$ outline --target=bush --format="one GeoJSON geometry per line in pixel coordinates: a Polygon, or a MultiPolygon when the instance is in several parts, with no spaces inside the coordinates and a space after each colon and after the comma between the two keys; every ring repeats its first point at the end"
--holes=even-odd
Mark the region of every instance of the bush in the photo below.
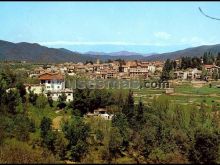
{"type": "Polygon", "coordinates": [[[19,142],[15,140],[6,141],[8,142],[4,146],[0,147],[0,163],[4,163],[15,164],[13,163],[20,164],[39,163],[58,163],[58,161],[54,158],[52,154],[50,154],[47,150],[46,152],[43,150],[39,148],[38,149],[34,149],[26,143],[22,142],[19,142]]]}

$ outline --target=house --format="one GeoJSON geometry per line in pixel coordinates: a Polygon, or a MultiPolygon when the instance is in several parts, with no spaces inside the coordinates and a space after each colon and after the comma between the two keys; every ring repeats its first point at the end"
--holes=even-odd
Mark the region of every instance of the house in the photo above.
{"type": "Polygon", "coordinates": [[[99,108],[95,110],[94,109],[94,113],[89,112],[85,115],[88,117],[91,117],[98,116],[106,120],[112,120],[112,117],[115,116],[111,114],[111,115],[107,113],[107,110],[103,108],[99,108]]]}
{"type": "Polygon", "coordinates": [[[131,66],[129,72],[131,77],[136,77],[134,78],[140,77],[147,78],[148,76],[148,67],[139,65],[140,66],[131,66]]]}
{"type": "Polygon", "coordinates": [[[64,93],[66,96],[66,101],[68,102],[73,101],[73,90],[67,88],[62,90],[56,91],[51,91],[47,93],[47,97],[51,97],[54,101],[58,101],[59,97],[60,96],[64,93]]]}
{"type": "Polygon", "coordinates": [[[211,73],[213,71],[214,67],[214,65],[204,65],[204,69],[208,72],[211,73]]]}
{"type": "Polygon", "coordinates": [[[148,64],[135,61],[128,61],[126,64],[126,66],[123,66],[123,68],[124,72],[128,72],[130,77],[133,78],[137,78],[141,77],[146,78],[148,77],[148,64]]]}
{"type": "Polygon", "coordinates": [[[195,79],[200,79],[201,77],[202,71],[197,69],[198,68],[193,68],[195,69],[190,69],[188,72],[188,79],[194,80],[195,79]]]}
{"type": "Polygon", "coordinates": [[[45,73],[39,76],[40,84],[40,85],[44,86],[44,93],[47,97],[51,97],[53,100],[57,101],[59,97],[60,96],[61,96],[63,92],[65,94],[67,98],[66,101],[69,102],[73,100],[73,91],[71,89],[65,88],[65,83],[64,76],[60,73],[45,73]]]}
{"type": "Polygon", "coordinates": [[[46,73],[39,75],[40,84],[45,85],[45,90],[48,91],[56,91],[65,89],[65,85],[64,76],[62,74],[58,73],[53,73],[50,72],[46,73]]]}
{"type": "Polygon", "coordinates": [[[81,73],[85,73],[86,71],[86,67],[83,65],[80,65],[76,66],[76,71],[81,73]]]}
{"type": "Polygon", "coordinates": [[[208,73],[210,76],[215,70],[218,74],[219,72],[220,67],[215,65],[204,65],[204,68],[208,73]]]}
{"type": "Polygon", "coordinates": [[[202,71],[197,69],[198,68],[192,68],[194,69],[190,69],[186,71],[175,71],[174,74],[174,78],[176,79],[187,80],[185,79],[191,80],[200,79],[201,77],[202,71]]]}
{"type": "Polygon", "coordinates": [[[107,120],[111,120],[113,116],[114,115],[110,115],[108,114],[106,109],[101,108],[94,110],[94,113],[92,113],[96,116],[99,116],[107,120]]]}
{"type": "Polygon", "coordinates": [[[181,71],[175,71],[174,73],[174,77],[175,79],[179,79],[186,80],[187,78],[187,72],[181,71]]]}

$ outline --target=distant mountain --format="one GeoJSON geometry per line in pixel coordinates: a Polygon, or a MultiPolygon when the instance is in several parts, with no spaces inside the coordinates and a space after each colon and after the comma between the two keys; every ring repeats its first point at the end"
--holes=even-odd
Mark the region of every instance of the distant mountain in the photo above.
{"type": "Polygon", "coordinates": [[[112,52],[111,53],[99,52],[90,51],[88,52],[84,53],[91,56],[89,57],[93,57],[97,59],[98,58],[103,61],[106,61],[110,59],[111,60],[115,60],[121,58],[119,59],[130,60],[141,60],[145,59],[146,56],[149,56],[154,54],[155,53],[144,54],[133,52],[126,51],[112,52]]]}
{"type": "Polygon", "coordinates": [[[88,56],[62,48],[60,49],[50,48],[34,43],[28,43],[24,42],[18,43],[14,43],[0,40],[0,60],[19,60],[19,61],[23,60],[35,62],[64,62],[68,61],[77,62],[84,62],[88,60],[94,61],[96,59],[95,58],[88,56]]]}
{"type": "Polygon", "coordinates": [[[85,52],[84,54],[95,55],[110,55],[108,53],[102,52],[88,51],[89,52],[85,52]]]}
{"type": "Polygon", "coordinates": [[[152,55],[157,53],[155,53],[143,54],[134,52],[124,51],[112,52],[108,53],[102,52],[89,51],[83,54],[98,55],[102,55],[117,56],[132,56],[136,55],[143,56],[147,56],[152,55]]]}
{"type": "Polygon", "coordinates": [[[195,57],[193,56],[199,57],[204,56],[202,55],[206,52],[210,52],[214,54],[212,55],[217,55],[218,52],[220,52],[220,44],[216,44],[218,45],[205,45],[196,47],[188,48],[186,49],[173,52],[159,54],[153,55],[151,55],[147,57],[145,57],[145,60],[161,60],[172,59],[176,59],[184,56],[195,57]]]}
{"type": "Polygon", "coordinates": [[[26,42],[16,43],[0,40],[0,60],[16,60],[20,61],[24,60],[27,61],[47,63],[58,62],[79,62],[94,61],[98,58],[103,61],[120,59],[129,60],[143,60],[147,61],[158,60],[175,59],[179,58],[183,56],[188,56],[192,57],[195,56],[200,57],[206,52],[212,52],[215,56],[220,50],[220,44],[214,45],[207,45],[190,48],[173,52],[158,54],[154,53],[148,54],[142,54],[133,52],[123,51],[109,53],[101,52],[94,52],[92,51],[84,53],[80,53],[75,51],[71,51],[67,49],[63,48],[58,49],[54,48],[49,48],[45,46],[42,46],[36,43],[28,43],[26,42]]]}

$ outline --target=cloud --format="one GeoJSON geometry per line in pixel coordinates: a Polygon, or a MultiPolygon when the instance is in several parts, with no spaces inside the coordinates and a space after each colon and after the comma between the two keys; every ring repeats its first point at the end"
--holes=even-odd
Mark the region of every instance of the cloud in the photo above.
{"type": "Polygon", "coordinates": [[[165,32],[155,32],[154,35],[156,38],[165,39],[165,40],[170,39],[171,35],[169,33],[165,32]]]}
{"type": "Polygon", "coordinates": [[[47,46],[99,46],[104,45],[121,46],[170,46],[173,44],[171,43],[155,42],[132,42],[116,41],[106,41],[100,42],[84,41],[86,42],[80,41],[48,41],[44,42],[38,42],[39,44],[47,46]]]}
{"type": "Polygon", "coordinates": [[[195,36],[192,37],[188,38],[185,37],[180,40],[180,43],[184,44],[188,44],[192,46],[208,45],[212,45],[220,43],[214,39],[216,38],[209,39],[205,39],[195,36]]]}
{"type": "Polygon", "coordinates": [[[127,46],[132,45],[151,45],[151,44],[147,42],[143,43],[128,42],[120,41],[112,41],[108,42],[110,41],[97,42],[85,41],[87,42],[77,41],[48,41],[46,42],[39,42],[39,44],[51,46],[62,45],[123,45],[121,46],[125,45],[123,46],[129,45],[127,46]]]}
{"type": "MultiPolygon", "coordinates": [[[[191,37],[184,37],[180,39],[172,40],[174,41],[169,40],[169,42],[165,41],[160,41],[162,40],[156,41],[137,42],[113,41],[98,41],[100,42],[94,41],[52,41],[38,42],[39,44],[47,46],[53,46],[57,47],[64,46],[100,46],[104,45],[121,46],[155,46],[160,47],[186,45],[193,46],[208,45],[217,44],[218,42],[214,39],[207,39],[205,40],[199,37],[195,36],[191,37]]],[[[166,35],[161,35],[164,36],[166,35]]]]}

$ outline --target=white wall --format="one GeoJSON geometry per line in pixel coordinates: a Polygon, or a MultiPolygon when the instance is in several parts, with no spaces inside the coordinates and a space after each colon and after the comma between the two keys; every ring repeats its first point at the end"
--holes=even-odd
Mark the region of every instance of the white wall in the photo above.
{"type": "Polygon", "coordinates": [[[65,89],[65,84],[63,80],[46,80],[45,83],[46,90],[60,90],[65,89]]]}
{"type": "MultiPolygon", "coordinates": [[[[62,94],[61,92],[55,92],[57,93],[53,93],[51,94],[52,98],[54,101],[58,101],[59,96],[63,95],[62,94]]],[[[73,93],[68,92],[68,94],[66,91],[65,95],[67,96],[66,101],[67,102],[73,101],[73,93]]]]}
{"type": "MultiPolygon", "coordinates": [[[[41,94],[44,88],[43,86],[31,86],[30,89],[32,91],[36,94],[41,94]]],[[[29,93],[29,89],[28,91],[29,87],[28,86],[24,87],[26,88],[26,92],[29,93]]]]}

